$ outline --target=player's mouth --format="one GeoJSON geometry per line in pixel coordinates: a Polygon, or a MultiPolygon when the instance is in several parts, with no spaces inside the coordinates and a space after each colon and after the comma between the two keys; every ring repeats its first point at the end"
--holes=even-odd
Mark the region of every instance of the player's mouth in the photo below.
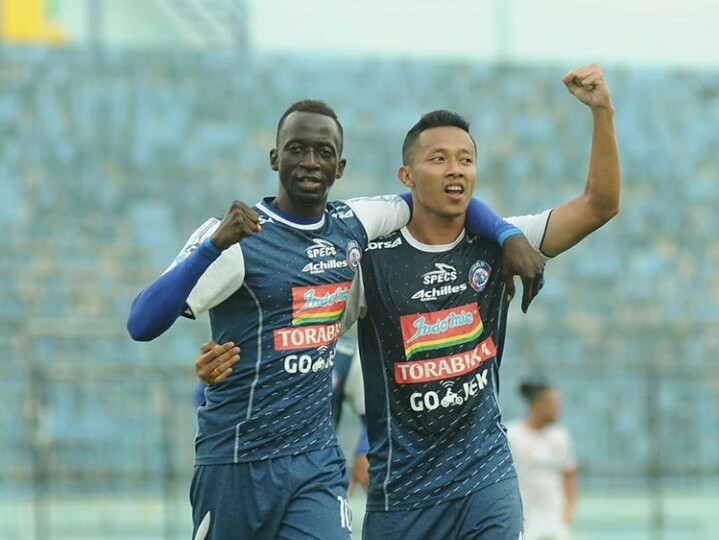
{"type": "Polygon", "coordinates": [[[317,177],[311,176],[302,176],[296,178],[297,182],[302,189],[313,190],[318,189],[322,187],[323,183],[321,179],[317,177]]]}
{"type": "Polygon", "coordinates": [[[449,184],[445,186],[444,191],[447,196],[454,201],[460,201],[463,197],[465,190],[464,185],[457,183],[452,183],[454,184],[449,184]]]}

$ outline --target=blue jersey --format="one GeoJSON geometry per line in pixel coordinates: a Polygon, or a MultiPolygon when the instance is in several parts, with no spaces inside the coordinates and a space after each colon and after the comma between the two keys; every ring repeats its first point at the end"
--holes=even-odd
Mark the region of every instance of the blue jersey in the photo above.
{"type": "MultiPolygon", "coordinates": [[[[264,201],[255,206],[263,230],[226,250],[206,270],[187,299],[188,316],[194,317],[209,309],[213,340],[222,343],[233,341],[241,347],[243,357],[228,380],[211,386],[206,390],[206,404],[198,409],[199,430],[196,439],[196,465],[237,463],[294,455],[337,445],[331,421],[332,370],[335,360],[335,346],[350,286],[368,241],[404,225],[409,219],[409,208],[400,197],[388,196],[329,203],[323,217],[312,220],[300,220],[281,214],[264,201]]],[[[174,263],[179,262],[214,232],[220,221],[212,218],[194,233],[174,263]]]]}
{"type": "MultiPolygon", "coordinates": [[[[355,339],[346,335],[340,337],[336,346],[332,377],[332,423],[335,431],[338,427],[342,416],[343,402],[347,399],[353,400],[353,406],[358,414],[364,415],[364,396],[354,396],[351,391],[357,386],[362,392],[362,385],[360,380],[358,384],[349,377],[361,377],[361,373],[351,373],[351,369],[356,352],[357,344],[355,339]],[[358,411],[357,401],[361,401],[361,407],[358,411]]],[[[205,390],[208,385],[201,381],[195,389],[194,401],[196,408],[205,405],[205,390]]]]}
{"type": "MultiPolygon", "coordinates": [[[[365,388],[367,422],[370,444],[370,480],[367,511],[385,511],[421,508],[465,496],[515,474],[498,403],[498,371],[505,331],[506,309],[505,289],[500,270],[501,252],[497,245],[479,237],[461,235],[453,245],[435,246],[420,244],[404,229],[370,243],[362,263],[361,275],[354,285],[348,321],[360,315],[359,340],[365,388]]],[[[534,246],[540,246],[549,213],[516,220],[534,246]]]]}

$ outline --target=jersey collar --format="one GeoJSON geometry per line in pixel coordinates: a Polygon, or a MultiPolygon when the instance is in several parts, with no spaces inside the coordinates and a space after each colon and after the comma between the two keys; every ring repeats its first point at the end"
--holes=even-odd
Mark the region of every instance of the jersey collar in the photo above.
{"type": "Polygon", "coordinates": [[[406,227],[403,227],[400,232],[407,242],[410,245],[416,249],[427,252],[445,252],[451,250],[463,240],[465,236],[465,230],[463,229],[455,241],[449,244],[433,245],[423,243],[414,238],[406,227]]]}
{"type": "Polygon", "coordinates": [[[275,197],[267,197],[258,203],[258,208],[264,213],[276,221],[295,228],[303,230],[315,230],[319,229],[324,225],[325,219],[325,214],[315,218],[304,218],[285,213],[272,206],[271,203],[275,197]]]}

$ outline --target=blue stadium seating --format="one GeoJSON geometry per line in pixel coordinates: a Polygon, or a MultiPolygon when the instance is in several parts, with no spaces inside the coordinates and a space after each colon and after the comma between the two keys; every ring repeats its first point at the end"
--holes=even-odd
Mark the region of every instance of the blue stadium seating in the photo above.
{"type": "MultiPolygon", "coordinates": [[[[171,466],[183,468],[191,453],[191,361],[207,333],[206,325],[187,323],[151,345],[133,344],[123,330],[129,304],[136,292],[166,267],[192,230],[209,215],[221,215],[233,198],[253,202],[276,191],[276,177],[269,168],[267,154],[274,142],[276,121],[290,102],[307,97],[325,98],[336,109],[346,128],[347,174],[336,186],[337,197],[400,191],[395,176],[403,135],[423,111],[448,106],[470,118],[480,152],[478,193],[506,215],[539,211],[580,194],[586,176],[590,122],[589,113],[567,94],[554,67],[511,67],[431,61],[252,57],[229,53],[141,53],[4,46],[0,51],[4,84],[0,88],[0,226],[0,342],[6,343],[2,388],[11,405],[0,412],[4,433],[11,433],[0,454],[0,481],[29,477],[28,451],[39,434],[46,439],[58,477],[79,478],[88,470],[98,475],[159,474],[167,464],[157,450],[163,443],[160,428],[166,420],[157,392],[169,390],[170,407],[187,415],[171,429],[171,466]],[[44,377],[40,391],[49,424],[39,427],[28,421],[24,401],[30,384],[29,365],[44,377]],[[57,365],[78,373],[77,380],[58,376],[57,365]],[[153,384],[137,382],[138,370],[150,372],[153,384]]],[[[624,179],[623,214],[575,250],[549,264],[547,288],[526,317],[512,309],[510,339],[504,364],[503,402],[509,417],[522,411],[513,388],[521,377],[541,371],[554,379],[566,395],[566,419],[576,434],[579,457],[588,475],[645,474],[653,440],[661,445],[663,462],[672,474],[689,474],[697,467],[718,474],[719,434],[715,420],[719,399],[716,372],[719,314],[718,184],[719,112],[717,74],[615,69],[607,73],[614,97],[624,179]],[[656,404],[648,393],[653,382],[661,382],[656,404]],[[659,422],[661,437],[652,439],[652,421],[659,422]]]]}

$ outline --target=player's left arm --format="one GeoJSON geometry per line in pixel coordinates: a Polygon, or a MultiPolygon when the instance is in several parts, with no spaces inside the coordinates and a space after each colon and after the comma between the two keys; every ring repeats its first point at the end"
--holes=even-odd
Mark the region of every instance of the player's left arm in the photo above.
{"type": "MultiPolygon", "coordinates": [[[[538,293],[541,286],[545,260],[535,251],[519,229],[495,213],[489,206],[479,199],[472,197],[467,209],[465,227],[470,234],[482,236],[500,244],[503,249],[503,261],[502,268],[505,275],[510,299],[515,295],[515,289],[512,276],[519,275],[523,284],[522,310],[526,312],[532,300],[538,293]]],[[[354,212],[362,224],[370,241],[407,225],[410,220],[413,206],[411,193],[404,193],[400,195],[351,199],[345,202],[354,212]]]]}
{"type": "Polygon", "coordinates": [[[567,250],[612,219],[619,211],[620,206],[621,176],[619,155],[614,126],[614,110],[610,93],[602,70],[596,63],[567,72],[562,80],[569,91],[581,102],[590,108],[592,116],[592,135],[588,174],[584,192],[578,197],[554,208],[549,219],[545,236],[541,246],[542,252],[548,256],[555,256],[567,250]]]}
{"type": "Polygon", "coordinates": [[[577,476],[578,476],[576,468],[566,469],[563,472],[563,488],[565,496],[565,506],[563,512],[563,518],[565,522],[569,524],[574,521],[577,496],[577,476]]]}
{"type": "Polygon", "coordinates": [[[571,436],[568,430],[560,425],[560,432],[562,436],[562,453],[563,467],[562,474],[563,488],[565,496],[565,506],[563,512],[564,521],[569,524],[574,521],[578,489],[578,466],[572,442],[571,436]]]}

